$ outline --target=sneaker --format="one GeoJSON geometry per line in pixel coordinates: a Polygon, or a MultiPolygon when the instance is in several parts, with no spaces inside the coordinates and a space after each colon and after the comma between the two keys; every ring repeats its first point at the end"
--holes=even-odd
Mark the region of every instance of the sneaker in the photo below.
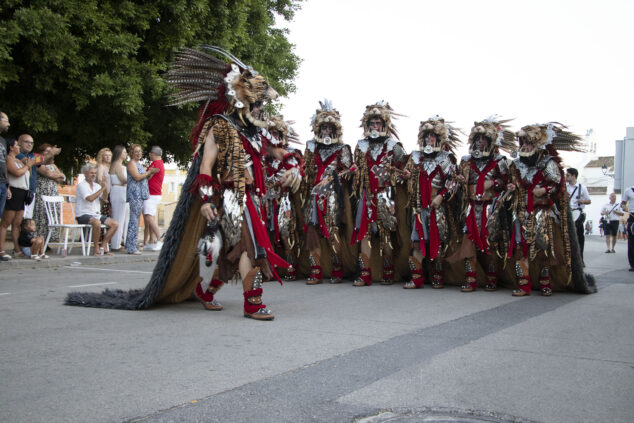
{"type": "Polygon", "coordinates": [[[12,257],[5,252],[3,251],[4,252],[0,252],[0,261],[8,261],[12,259],[12,257]]]}
{"type": "Polygon", "coordinates": [[[156,242],[151,249],[151,251],[160,251],[162,249],[163,243],[164,242],[156,242]]]}
{"type": "Polygon", "coordinates": [[[141,255],[142,253],[143,252],[136,250],[138,251],[131,252],[127,252],[127,254],[134,255],[141,255]]]}
{"type": "Polygon", "coordinates": [[[612,248],[611,253],[615,253],[615,250],[613,249],[612,248]]]}
{"type": "Polygon", "coordinates": [[[48,259],[49,257],[49,256],[45,254],[41,254],[43,255],[40,255],[40,259],[48,259]]]}
{"type": "Polygon", "coordinates": [[[140,248],[150,250],[148,251],[153,251],[154,248],[156,244],[150,243],[146,243],[141,246],[140,247],[140,248]]]}
{"type": "Polygon", "coordinates": [[[40,256],[38,255],[33,255],[32,254],[31,259],[39,261],[40,260],[40,256]]]}

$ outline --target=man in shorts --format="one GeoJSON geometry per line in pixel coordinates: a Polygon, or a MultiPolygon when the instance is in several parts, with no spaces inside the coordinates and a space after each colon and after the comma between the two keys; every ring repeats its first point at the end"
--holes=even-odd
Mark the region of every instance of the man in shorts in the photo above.
{"type": "Polygon", "coordinates": [[[105,252],[108,244],[118,227],[118,222],[113,219],[106,216],[102,216],[100,212],[101,208],[99,199],[106,188],[101,186],[95,182],[97,175],[97,170],[95,165],[88,163],[82,167],[82,172],[86,179],[78,184],[76,190],[76,219],[79,224],[88,224],[92,226],[92,233],[94,244],[94,255],[114,255],[109,252],[105,252]],[[107,229],[105,236],[100,241],[101,235],[101,224],[105,225],[107,229]]]}
{"type": "Polygon", "coordinates": [[[156,216],[157,212],[157,208],[161,201],[162,195],[162,185],[164,177],[164,164],[162,160],[162,149],[157,146],[153,146],[150,150],[149,154],[151,162],[147,169],[156,168],[160,170],[148,179],[150,198],[144,201],[142,210],[145,224],[144,235],[144,242],[145,248],[154,251],[160,251],[162,247],[163,243],[159,241],[160,237],[160,229],[159,229],[156,216]]]}
{"type": "Polygon", "coordinates": [[[624,215],[619,203],[616,202],[616,194],[612,192],[609,196],[609,202],[602,207],[601,214],[605,218],[604,229],[606,240],[606,244],[607,248],[606,253],[615,253],[615,246],[618,234],[620,217],[624,215]]]}

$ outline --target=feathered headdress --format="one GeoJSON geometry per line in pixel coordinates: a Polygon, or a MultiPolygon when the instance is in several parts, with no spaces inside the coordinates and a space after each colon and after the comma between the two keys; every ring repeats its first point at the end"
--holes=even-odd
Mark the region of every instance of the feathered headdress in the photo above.
{"type": "Polygon", "coordinates": [[[328,145],[333,144],[343,143],[342,138],[342,128],[340,115],[338,111],[334,108],[329,100],[325,99],[323,103],[320,100],[320,109],[317,109],[311,120],[311,124],[314,135],[314,139],[316,142],[328,145]],[[333,125],[334,133],[331,137],[321,137],[320,128],[322,124],[329,124],[333,125]]]}
{"type": "Polygon", "coordinates": [[[418,143],[422,151],[428,154],[437,151],[444,150],[454,153],[460,142],[458,135],[460,130],[452,126],[450,122],[445,122],[444,118],[436,115],[425,121],[421,121],[419,128],[418,139],[418,143]],[[431,133],[435,134],[437,137],[437,143],[435,148],[425,144],[425,137],[431,133]]]}
{"type": "Polygon", "coordinates": [[[251,115],[250,106],[257,102],[264,102],[275,99],[279,95],[270,87],[269,82],[251,67],[246,65],[230,53],[219,47],[204,45],[200,49],[186,48],[182,48],[176,52],[175,59],[171,64],[167,74],[167,82],[174,87],[169,105],[177,105],[191,102],[206,101],[200,111],[197,123],[190,137],[195,147],[205,121],[215,114],[231,114],[236,112],[241,121],[246,124],[245,117],[251,124],[262,127],[268,127],[267,123],[251,115]],[[207,50],[223,56],[232,63],[228,63],[199,49],[207,50]]]}
{"type": "Polygon", "coordinates": [[[387,101],[382,100],[374,104],[366,106],[366,109],[361,120],[361,126],[364,131],[365,138],[391,137],[399,139],[398,133],[395,126],[393,125],[392,120],[401,115],[395,113],[387,101]],[[384,122],[383,130],[375,134],[373,134],[369,127],[369,121],[373,118],[379,118],[384,122]]]}
{"type": "Polygon", "coordinates": [[[470,152],[473,156],[480,154],[487,156],[492,153],[497,153],[499,149],[509,152],[516,150],[515,135],[509,128],[509,125],[506,124],[513,119],[502,119],[497,115],[493,115],[479,122],[474,122],[474,126],[471,130],[468,140],[470,152]],[[475,146],[475,142],[479,135],[482,135],[489,140],[487,151],[481,151],[475,146]]]}
{"type": "Polygon", "coordinates": [[[520,148],[520,155],[525,156],[530,156],[539,150],[547,150],[550,155],[557,156],[559,151],[585,152],[585,148],[581,136],[568,131],[566,126],[557,122],[550,122],[543,124],[528,125],[523,127],[516,133],[520,148]],[[529,143],[535,147],[532,151],[525,153],[522,152],[522,146],[529,143]]]}

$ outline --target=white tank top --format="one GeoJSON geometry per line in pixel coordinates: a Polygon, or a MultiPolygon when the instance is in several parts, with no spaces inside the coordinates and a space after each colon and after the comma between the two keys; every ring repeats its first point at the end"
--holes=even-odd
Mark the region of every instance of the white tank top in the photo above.
{"type": "Polygon", "coordinates": [[[119,177],[115,174],[110,174],[110,178],[111,186],[122,186],[126,184],[127,182],[127,171],[125,167],[123,167],[123,172],[124,178],[125,178],[123,182],[119,180],[119,177]]]}
{"type": "MultiPolygon", "coordinates": [[[[14,176],[11,172],[7,171],[7,175],[9,180],[10,187],[23,189],[25,190],[29,190],[29,183],[30,173],[28,170],[21,176],[14,176]]],[[[19,159],[14,159],[17,169],[19,169],[25,166],[19,159]]]]}

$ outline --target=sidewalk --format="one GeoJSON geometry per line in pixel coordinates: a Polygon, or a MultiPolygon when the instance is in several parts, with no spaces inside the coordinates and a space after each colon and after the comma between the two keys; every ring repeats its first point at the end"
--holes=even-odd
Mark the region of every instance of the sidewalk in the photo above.
{"type": "MultiPolygon", "coordinates": [[[[119,253],[114,251],[113,256],[83,256],[81,253],[81,246],[77,246],[72,248],[71,254],[64,256],[57,254],[57,248],[53,248],[47,253],[48,259],[35,260],[26,258],[14,258],[8,261],[4,261],[0,262],[0,272],[5,270],[28,269],[43,269],[70,266],[110,264],[124,263],[147,262],[156,261],[160,251],[142,251],[141,255],[128,254],[124,252],[119,253]]],[[[8,251],[12,251],[11,243],[7,242],[8,251]]]]}

